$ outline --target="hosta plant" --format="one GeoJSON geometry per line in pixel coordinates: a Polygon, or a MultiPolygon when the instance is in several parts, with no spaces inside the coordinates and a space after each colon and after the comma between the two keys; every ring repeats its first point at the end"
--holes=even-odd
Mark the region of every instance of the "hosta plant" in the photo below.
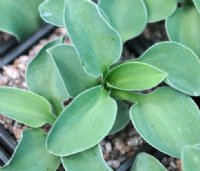
{"type": "MultiPolygon", "coordinates": [[[[101,0],[98,5],[88,0],[68,0],[55,2],[46,0],[40,7],[41,14],[46,21],[59,25],[65,26],[72,44],[64,44],[64,38],[57,39],[45,45],[28,66],[26,74],[26,80],[29,91],[5,87],[0,87],[0,113],[31,127],[25,131],[19,144],[11,160],[2,170],[12,171],[17,170],[23,171],[54,170],[62,163],[65,169],[69,171],[108,171],[112,169],[107,166],[104,160],[99,143],[106,136],[117,132],[126,126],[130,119],[138,132],[146,141],[159,150],[171,156],[181,158],[183,149],[189,146],[194,146],[200,142],[199,132],[200,128],[200,113],[197,106],[190,96],[200,96],[200,61],[196,54],[186,46],[172,41],[159,43],[151,47],[138,59],[127,61],[119,61],[122,51],[122,43],[139,34],[145,27],[147,16],[146,7],[143,1],[139,0],[130,5],[128,1],[120,1],[121,10],[116,16],[114,11],[120,7],[118,3],[113,5],[105,0],[101,0]],[[136,13],[132,16],[137,22],[136,26],[124,27],[127,23],[123,20],[128,14],[124,11],[126,6],[134,10],[134,3],[138,4],[144,20],[137,20],[136,13]],[[59,14],[58,12],[60,2],[64,6],[59,14]],[[154,91],[146,94],[144,90],[151,90],[153,87],[154,91]],[[49,130],[43,128],[48,124],[49,130]],[[61,20],[56,20],[58,14],[61,20]],[[55,9],[53,4],[58,5],[55,9]],[[52,7],[50,11],[45,10],[52,7]]],[[[137,171],[140,158],[144,158],[145,162],[152,162],[152,168],[165,170],[154,158],[144,155],[140,155],[133,166],[133,170],[137,171]]],[[[182,154],[187,156],[187,150],[182,154]]]]}

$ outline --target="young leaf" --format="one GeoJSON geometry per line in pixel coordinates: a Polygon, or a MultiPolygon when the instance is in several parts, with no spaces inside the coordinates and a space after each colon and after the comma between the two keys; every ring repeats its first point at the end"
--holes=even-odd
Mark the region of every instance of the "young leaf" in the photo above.
{"type": "Polygon", "coordinates": [[[143,54],[139,60],[141,62],[147,63],[156,67],[168,73],[168,77],[166,78],[165,82],[172,87],[178,90],[188,94],[192,96],[199,96],[200,94],[200,61],[196,54],[188,48],[178,43],[172,42],[162,42],[164,43],[159,43],[155,45],[150,48],[143,54]]]}
{"type": "Polygon", "coordinates": [[[120,131],[125,128],[128,124],[130,120],[129,113],[130,109],[128,105],[121,101],[117,101],[117,107],[118,107],[116,119],[114,124],[112,128],[109,133],[109,135],[116,133],[120,131]]]}
{"type": "Polygon", "coordinates": [[[60,26],[64,26],[63,16],[64,14],[64,9],[65,1],[63,0],[45,0],[39,7],[40,15],[44,21],[46,21],[48,23],[55,24],[53,25],[60,26]]]}
{"type": "Polygon", "coordinates": [[[88,0],[66,0],[65,13],[65,24],[67,28],[70,37],[78,51],[83,64],[87,71],[91,74],[97,76],[107,72],[109,66],[118,60],[121,54],[122,47],[120,37],[118,33],[112,28],[104,18],[99,10],[98,6],[97,6],[92,2],[88,0]]]}
{"type": "Polygon", "coordinates": [[[47,100],[42,97],[38,95],[24,90],[6,87],[0,87],[0,113],[1,113],[11,118],[29,126],[35,128],[43,126],[46,123],[50,123],[52,124],[54,122],[55,118],[52,113],[50,104],[49,104],[47,100]]]}
{"type": "Polygon", "coordinates": [[[108,74],[106,78],[108,86],[109,87],[117,89],[132,91],[149,89],[157,85],[163,81],[167,76],[167,73],[164,72],[148,64],[143,63],[139,62],[128,62],[121,64],[112,69],[108,74]]]}
{"type": "Polygon", "coordinates": [[[108,167],[104,160],[100,145],[97,145],[85,151],[72,155],[67,157],[61,158],[62,162],[63,165],[66,170],[71,171],[112,171],[112,169],[108,167]]]}
{"type": "Polygon", "coordinates": [[[57,46],[52,48],[48,50],[48,51],[54,60],[61,75],[65,85],[69,93],[72,97],[74,97],[83,91],[94,86],[98,84],[98,79],[87,74],[86,72],[81,65],[79,57],[73,46],[67,45],[59,45],[57,46]]]}
{"type": "Polygon", "coordinates": [[[182,161],[183,171],[197,171],[200,167],[200,147],[198,146],[187,146],[183,148],[182,153],[182,161]]]}
{"type": "Polygon", "coordinates": [[[156,22],[164,19],[171,15],[176,9],[177,7],[177,0],[166,0],[168,1],[164,0],[144,0],[145,3],[147,8],[149,20],[149,22],[156,22]]]}
{"type": "Polygon", "coordinates": [[[140,97],[139,103],[133,106],[131,112],[131,119],[136,129],[145,140],[153,146],[163,152],[172,156],[179,157],[183,146],[195,144],[200,142],[200,138],[199,134],[200,130],[200,113],[198,107],[190,97],[183,94],[175,90],[168,87],[162,87],[152,93],[140,97]]]}
{"type": "Polygon", "coordinates": [[[99,5],[100,8],[102,8],[108,17],[111,24],[113,28],[115,28],[120,34],[123,42],[124,42],[130,39],[139,35],[144,29],[147,23],[147,14],[146,7],[143,1],[144,0],[117,0],[119,1],[113,0],[100,0],[99,5]]]}
{"type": "Polygon", "coordinates": [[[131,171],[167,171],[164,167],[157,159],[150,155],[145,153],[142,153],[138,154],[135,160],[131,169],[131,171]]]}
{"type": "Polygon", "coordinates": [[[53,107],[54,111],[57,115],[63,110],[63,101],[69,97],[65,86],[61,76],[54,61],[50,55],[46,52],[46,50],[56,45],[61,44],[61,39],[59,39],[51,42],[44,46],[34,59],[29,63],[26,74],[26,79],[28,88],[32,91],[44,97],[50,102],[53,107]]]}
{"type": "Polygon", "coordinates": [[[178,8],[174,14],[166,20],[166,28],[169,39],[183,44],[189,47],[190,48],[200,57],[200,48],[199,43],[200,45],[200,40],[198,36],[197,35],[199,34],[200,22],[200,14],[195,7],[191,6],[185,6],[187,7],[178,8]]]}
{"type": "Polygon", "coordinates": [[[0,170],[5,171],[46,171],[48,170],[55,171],[58,167],[60,163],[60,159],[57,157],[47,152],[45,145],[46,138],[46,134],[40,130],[38,129],[27,129],[29,130],[25,130],[19,144],[12,157],[10,162],[2,169],[0,170]]]}
{"type": "Polygon", "coordinates": [[[1,0],[0,11],[0,30],[8,33],[14,36],[19,40],[17,41],[22,41],[26,39],[32,34],[37,31],[38,28],[42,25],[42,21],[39,16],[38,7],[42,0],[16,0],[18,1],[12,0],[1,0]]]}
{"type": "Polygon", "coordinates": [[[99,86],[85,91],[77,96],[66,108],[57,120],[53,126],[49,134],[47,141],[47,147],[48,151],[56,155],[61,156],[67,156],[83,151],[92,147],[99,143],[110,131],[114,123],[116,116],[117,110],[117,106],[115,101],[109,96],[109,92],[99,86]]]}

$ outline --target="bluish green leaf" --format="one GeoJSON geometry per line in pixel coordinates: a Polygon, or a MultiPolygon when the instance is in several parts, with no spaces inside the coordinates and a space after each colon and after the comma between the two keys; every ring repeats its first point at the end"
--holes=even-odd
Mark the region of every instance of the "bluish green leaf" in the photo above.
{"type": "Polygon", "coordinates": [[[65,13],[65,24],[67,28],[68,33],[76,48],[80,55],[81,60],[83,65],[90,74],[97,76],[107,72],[109,66],[118,60],[121,54],[122,46],[119,34],[114,30],[104,18],[99,10],[98,6],[92,2],[87,0],[66,0],[65,13]]]}
{"type": "Polygon", "coordinates": [[[140,155],[139,153],[134,161],[133,165],[131,169],[131,171],[167,171],[164,167],[157,159],[150,155],[145,153],[140,153],[140,155]]]}
{"type": "Polygon", "coordinates": [[[60,26],[64,26],[63,16],[64,14],[64,9],[65,1],[63,0],[45,0],[39,7],[40,15],[43,19],[45,21],[48,23],[55,24],[53,25],[60,26]]]}
{"type": "Polygon", "coordinates": [[[29,63],[26,74],[26,79],[28,88],[32,91],[44,97],[50,102],[53,107],[54,111],[57,115],[63,110],[63,101],[68,98],[68,93],[65,86],[61,76],[55,63],[51,56],[47,53],[47,49],[48,49],[59,44],[61,44],[61,39],[59,39],[48,43],[48,44],[43,47],[33,60],[29,63]]]}
{"type": "Polygon", "coordinates": [[[38,7],[41,2],[42,4],[42,0],[16,0],[18,1],[12,0],[1,0],[0,11],[0,30],[8,33],[14,36],[19,40],[17,41],[22,41],[26,39],[35,32],[36,32],[38,28],[42,25],[42,21],[39,16],[38,7]]]}
{"type": "Polygon", "coordinates": [[[200,12],[200,0],[193,0],[194,3],[198,11],[200,12]]]}
{"type": "Polygon", "coordinates": [[[98,84],[98,79],[87,74],[87,73],[83,68],[80,61],[79,57],[73,46],[67,45],[59,45],[57,46],[52,48],[47,51],[50,53],[54,60],[61,75],[65,85],[69,93],[72,97],[74,97],[83,91],[94,86],[98,84]]]}
{"type": "Polygon", "coordinates": [[[108,86],[112,88],[125,90],[132,91],[149,89],[157,85],[163,81],[167,76],[167,73],[163,72],[163,71],[152,66],[151,65],[139,62],[126,62],[115,67],[109,72],[106,78],[108,86]]]}
{"type": "Polygon", "coordinates": [[[164,19],[171,15],[176,10],[177,6],[177,0],[144,0],[145,3],[147,8],[149,20],[149,22],[156,22],[164,19]]]}
{"type": "Polygon", "coordinates": [[[200,147],[198,146],[187,146],[183,148],[182,155],[182,161],[183,171],[198,171],[200,167],[200,147]]]}
{"type": "Polygon", "coordinates": [[[128,105],[121,101],[117,101],[118,110],[117,111],[117,116],[114,124],[112,128],[109,133],[109,135],[112,134],[116,133],[120,131],[125,128],[128,124],[130,120],[129,114],[130,108],[128,105]]]}
{"type": "Polygon", "coordinates": [[[77,96],[66,108],[57,120],[53,126],[49,134],[47,141],[47,147],[49,152],[59,156],[67,156],[89,149],[97,144],[108,134],[112,127],[116,118],[117,108],[116,102],[110,97],[108,92],[102,87],[98,86],[85,91],[77,96]]]}
{"type": "Polygon", "coordinates": [[[87,150],[80,153],[75,154],[67,157],[62,158],[62,164],[63,164],[65,169],[69,171],[113,171],[107,165],[104,160],[100,145],[98,145],[96,146],[91,148],[87,150]]]}
{"type": "Polygon", "coordinates": [[[12,157],[10,162],[2,169],[0,170],[7,171],[56,171],[60,163],[60,159],[57,157],[47,152],[45,145],[46,138],[46,134],[40,130],[38,129],[27,129],[29,130],[25,130],[19,144],[12,157]]]}
{"type": "Polygon", "coordinates": [[[102,8],[108,17],[111,24],[113,28],[115,28],[120,34],[123,42],[124,42],[130,39],[139,35],[144,29],[147,23],[147,14],[146,7],[143,1],[144,0],[117,0],[119,1],[113,0],[100,0],[99,5],[100,8],[102,8]]]}
{"type": "Polygon", "coordinates": [[[172,42],[162,42],[164,43],[159,43],[155,45],[150,48],[143,54],[139,60],[141,62],[147,63],[156,67],[162,70],[167,73],[168,73],[168,76],[165,81],[167,84],[176,89],[192,96],[199,96],[200,94],[200,61],[196,54],[188,48],[178,43],[172,42]]]}
{"type": "Polygon", "coordinates": [[[200,113],[198,107],[190,97],[175,90],[168,87],[162,87],[152,93],[145,95],[141,95],[138,103],[132,107],[131,114],[131,118],[134,125],[136,129],[143,138],[149,143],[156,148],[165,153],[179,158],[181,153],[182,148],[186,145],[191,145],[196,144],[200,142],[200,138],[199,134],[200,130],[200,113]]]}
{"type": "Polygon", "coordinates": [[[168,35],[169,39],[183,44],[189,47],[190,48],[200,57],[200,48],[199,43],[200,45],[200,40],[198,36],[199,32],[200,24],[200,14],[194,6],[185,6],[187,7],[178,8],[174,14],[166,20],[166,28],[168,35]]]}
{"type": "Polygon", "coordinates": [[[47,100],[42,97],[38,95],[24,90],[6,87],[0,87],[0,113],[5,115],[17,121],[27,125],[31,127],[40,127],[44,125],[46,123],[53,123],[55,119],[51,110],[51,107],[47,100]]]}

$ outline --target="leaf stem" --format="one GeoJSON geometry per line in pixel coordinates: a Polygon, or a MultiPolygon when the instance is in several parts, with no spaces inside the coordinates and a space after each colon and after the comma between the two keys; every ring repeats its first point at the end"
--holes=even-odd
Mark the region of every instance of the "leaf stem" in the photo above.
{"type": "Polygon", "coordinates": [[[131,92],[120,90],[112,89],[111,92],[111,96],[117,99],[124,100],[134,103],[138,103],[140,101],[142,94],[131,92]]]}

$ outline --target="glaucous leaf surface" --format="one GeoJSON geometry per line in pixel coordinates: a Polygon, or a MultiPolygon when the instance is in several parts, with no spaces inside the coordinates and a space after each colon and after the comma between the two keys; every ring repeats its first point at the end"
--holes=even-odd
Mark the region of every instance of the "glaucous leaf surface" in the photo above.
{"type": "Polygon", "coordinates": [[[65,169],[69,171],[112,171],[112,169],[110,169],[104,160],[100,145],[97,145],[87,150],[67,157],[64,157],[61,159],[65,169]]]}
{"type": "Polygon", "coordinates": [[[183,171],[198,171],[198,170],[200,167],[200,147],[198,146],[187,146],[183,148],[182,155],[182,163],[183,171]]]}
{"type": "Polygon", "coordinates": [[[143,63],[139,62],[127,62],[122,64],[121,64],[112,69],[108,74],[106,78],[107,83],[109,87],[117,89],[132,91],[149,89],[157,85],[163,81],[167,76],[167,73],[148,64],[143,63]]]}
{"type": "Polygon", "coordinates": [[[173,89],[169,87],[163,87],[158,89],[152,93],[145,95],[141,95],[139,102],[132,107],[131,114],[131,119],[136,129],[145,140],[153,146],[161,151],[165,153],[179,158],[182,150],[183,146],[196,144],[200,142],[200,138],[199,134],[200,128],[200,113],[198,107],[190,97],[173,89]]]}
{"type": "Polygon", "coordinates": [[[59,156],[67,156],[89,149],[97,144],[108,134],[112,127],[116,118],[117,108],[116,102],[109,96],[109,92],[102,88],[103,87],[98,86],[85,91],[77,96],[65,109],[59,117],[53,126],[49,134],[47,141],[47,147],[49,152],[59,156]]]}
{"type": "Polygon", "coordinates": [[[146,4],[148,16],[149,18],[149,22],[155,22],[160,21],[168,17],[169,16],[176,10],[177,6],[177,0],[166,0],[168,1],[164,0],[144,0],[145,4],[146,4]]]}
{"type": "Polygon", "coordinates": [[[88,0],[66,0],[65,13],[65,24],[69,35],[74,44],[78,51],[83,65],[89,73],[95,76],[101,75],[102,73],[106,73],[110,65],[117,61],[121,55],[122,47],[121,40],[119,35],[110,25],[104,18],[99,10],[98,6],[92,2],[88,0]]]}
{"type": "Polygon", "coordinates": [[[45,21],[48,23],[55,24],[53,25],[60,26],[64,26],[63,16],[64,14],[64,9],[65,1],[63,0],[45,0],[39,7],[40,15],[43,19],[45,21]]]}
{"type": "Polygon", "coordinates": [[[47,152],[45,144],[46,138],[47,137],[45,133],[38,129],[27,129],[29,130],[25,130],[17,148],[14,153],[12,157],[10,162],[2,169],[0,170],[5,171],[56,171],[60,163],[60,159],[57,157],[47,152]]]}
{"type": "Polygon", "coordinates": [[[185,6],[187,7],[178,8],[174,14],[166,20],[166,28],[169,39],[183,44],[189,47],[190,48],[200,57],[200,48],[199,43],[200,45],[200,40],[198,36],[196,35],[199,35],[200,21],[200,14],[194,6],[185,6]]]}
{"type": "Polygon", "coordinates": [[[144,0],[117,0],[119,1],[113,0],[100,0],[99,5],[100,9],[101,7],[108,17],[111,25],[114,28],[120,33],[123,43],[124,42],[130,39],[139,35],[144,29],[147,23],[147,14],[146,7],[143,1],[144,0]]]}
{"type": "Polygon", "coordinates": [[[147,63],[156,67],[162,70],[167,73],[168,73],[168,76],[165,81],[167,84],[176,89],[192,96],[199,96],[200,94],[200,61],[197,55],[187,47],[175,42],[162,42],[164,43],[160,43],[156,44],[147,50],[138,60],[141,62],[147,63]]]}
{"type": "Polygon", "coordinates": [[[117,114],[115,122],[112,128],[109,133],[109,135],[112,134],[116,133],[120,131],[125,128],[128,124],[130,120],[129,114],[130,108],[128,105],[121,101],[117,101],[117,105],[118,109],[117,110],[117,114]]]}
{"type": "Polygon", "coordinates": [[[59,45],[57,46],[52,48],[48,50],[54,60],[61,75],[65,85],[70,95],[70,96],[74,97],[83,91],[96,85],[100,83],[97,82],[99,82],[97,78],[91,76],[84,70],[82,66],[78,55],[73,46],[67,45],[59,45]]]}
{"type": "Polygon", "coordinates": [[[27,125],[31,127],[40,127],[44,125],[46,123],[53,123],[55,119],[51,110],[51,107],[47,100],[40,96],[36,94],[23,90],[14,88],[4,87],[0,87],[0,113],[5,115],[19,122],[27,125]]]}
{"type": "Polygon", "coordinates": [[[12,0],[1,0],[0,11],[0,30],[8,33],[14,36],[19,40],[17,41],[22,41],[26,39],[32,34],[37,31],[37,29],[41,26],[42,22],[42,21],[39,14],[38,9],[39,4],[42,3],[42,0],[16,0],[18,1],[12,0]]]}
{"type": "Polygon", "coordinates": [[[200,12],[200,0],[193,0],[194,4],[199,12],[200,12]]]}
{"type": "Polygon", "coordinates": [[[33,60],[29,63],[26,74],[26,79],[28,88],[32,91],[44,97],[50,102],[53,107],[54,112],[58,115],[63,109],[63,101],[68,98],[68,93],[65,86],[62,78],[54,61],[51,56],[47,53],[47,49],[48,49],[59,44],[61,44],[61,39],[60,39],[50,42],[43,47],[33,60]]]}
{"type": "Polygon", "coordinates": [[[131,171],[167,171],[164,167],[157,159],[150,155],[145,153],[140,153],[140,155],[139,153],[134,161],[133,165],[131,169],[131,171]]]}

